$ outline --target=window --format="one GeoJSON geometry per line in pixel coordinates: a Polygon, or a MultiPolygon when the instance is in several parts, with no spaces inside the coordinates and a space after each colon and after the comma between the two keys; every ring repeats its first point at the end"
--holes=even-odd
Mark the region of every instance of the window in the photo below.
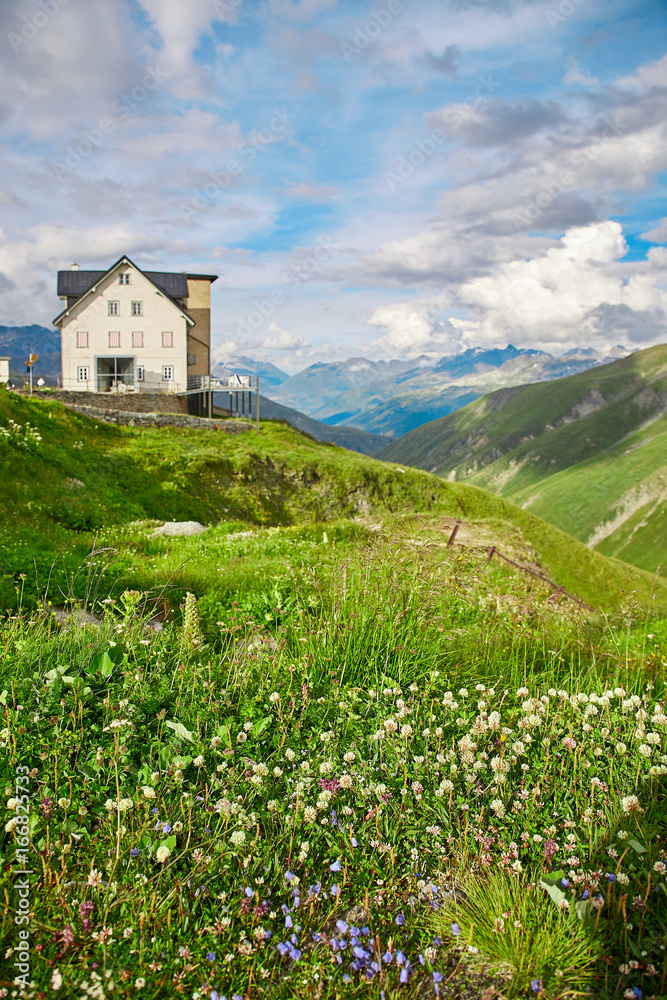
{"type": "Polygon", "coordinates": [[[137,368],[137,380],[143,382],[144,380],[144,366],[142,365],[138,365],[137,368]]]}
{"type": "Polygon", "coordinates": [[[136,348],[144,348],[144,333],[141,331],[136,331],[132,333],[132,346],[136,348]]]}
{"type": "Polygon", "coordinates": [[[131,312],[132,316],[139,316],[143,315],[143,303],[140,301],[132,301],[131,306],[131,312]]]}
{"type": "Polygon", "coordinates": [[[162,332],[162,348],[171,348],[174,346],[173,341],[173,332],[162,332]]]}
{"type": "Polygon", "coordinates": [[[188,366],[192,366],[196,365],[196,355],[194,354],[190,354],[190,352],[187,356],[187,362],[188,366]]]}
{"type": "Polygon", "coordinates": [[[89,368],[86,366],[79,366],[77,369],[77,381],[89,381],[89,368]]]}
{"type": "Polygon", "coordinates": [[[110,300],[108,303],[108,315],[114,316],[118,316],[120,312],[119,305],[119,301],[115,300],[110,300]]]}
{"type": "Polygon", "coordinates": [[[162,369],[162,381],[173,381],[173,374],[174,370],[172,365],[164,365],[162,369]]]}
{"type": "Polygon", "coordinates": [[[130,285],[130,272],[126,273],[121,273],[119,276],[119,285],[130,285]]]}
{"type": "Polygon", "coordinates": [[[77,348],[89,348],[89,336],[88,332],[84,331],[77,331],[77,348]]]}
{"type": "Polygon", "coordinates": [[[108,335],[109,339],[109,347],[112,347],[116,348],[121,346],[121,342],[120,338],[121,336],[119,331],[110,331],[108,335]]]}

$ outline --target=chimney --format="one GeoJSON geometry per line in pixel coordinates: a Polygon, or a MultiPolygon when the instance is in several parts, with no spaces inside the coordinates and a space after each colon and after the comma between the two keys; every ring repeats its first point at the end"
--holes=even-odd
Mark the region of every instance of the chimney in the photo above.
{"type": "Polygon", "coordinates": [[[73,271],[77,271],[79,270],[79,266],[78,263],[72,263],[71,266],[71,270],[73,271]]]}

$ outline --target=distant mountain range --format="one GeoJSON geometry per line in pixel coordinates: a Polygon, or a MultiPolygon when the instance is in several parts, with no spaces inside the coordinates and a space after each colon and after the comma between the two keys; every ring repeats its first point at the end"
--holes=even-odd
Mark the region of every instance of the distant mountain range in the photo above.
{"type": "Polygon", "coordinates": [[[557,381],[502,388],[443,418],[418,427],[377,454],[378,458],[428,470],[449,480],[481,486],[503,496],[566,531],[607,556],[613,556],[652,572],[667,565],[667,344],[634,353],[615,362],[557,381]]]}
{"type": "MultiPolygon", "coordinates": [[[[230,374],[259,375],[261,394],[285,409],[282,417],[320,440],[351,441],[350,430],[365,432],[369,437],[354,437],[358,445],[352,449],[366,452],[373,443],[382,448],[386,438],[399,438],[413,429],[457,410],[483,395],[496,389],[557,379],[587,370],[628,354],[628,350],[620,346],[608,353],[576,348],[557,358],[545,352],[509,346],[503,349],[471,349],[459,354],[435,359],[425,356],[409,360],[374,361],[360,357],[332,363],[317,363],[291,376],[272,363],[238,355],[213,365],[212,374],[219,377],[230,374]],[[321,424],[343,432],[325,436],[321,424]],[[308,431],[304,422],[309,418],[316,422],[308,431]]],[[[10,356],[10,372],[17,383],[25,377],[27,355],[32,352],[39,356],[33,374],[53,384],[60,374],[60,332],[34,324],[26,327],[0,327],[0,352],[10,356]]]]}
{"type": "Polygon", "coordinates": [[[38,325],[16,327],[0,326],[0,355],[10,356],[10,377],[22,383],[26,373],[26,363],[31,352],[39,356],[34,368],[35,378],[44,377],[47,381],[52,382],[61,375],[61,343],[59,331],[38,325]]]}
{"type": "Polygon", "coordinates": [[[436,361],[427,357],[406,361],[373,362],[365,358],[352,358],[343,362],[314,364],[267,391],[267,395],[274,400],[333,426],[343,423],[372,432],[398,437],[427,422],[455,411],[494,389],[562,378],[627,355],[628,350],[620,346],[608,353],[587,349],[570,351],[558,358],[541,351],[519,349],[511,345],[501,350],[471,349],[458,355],[444,357],[436,361]]]}

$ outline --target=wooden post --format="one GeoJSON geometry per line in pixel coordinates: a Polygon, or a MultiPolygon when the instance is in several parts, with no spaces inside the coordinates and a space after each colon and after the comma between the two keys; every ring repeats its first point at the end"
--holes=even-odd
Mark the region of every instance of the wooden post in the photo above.
{"type": "Polygon", "coordinates": [[[446,547],[450,547],[452,546],[458,530],[460,526],[460,522],[457,521],[452,531],[446,547]]]}

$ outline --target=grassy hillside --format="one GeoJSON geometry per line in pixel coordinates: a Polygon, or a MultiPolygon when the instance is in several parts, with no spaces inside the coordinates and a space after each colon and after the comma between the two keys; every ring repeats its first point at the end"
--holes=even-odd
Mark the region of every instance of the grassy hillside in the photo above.
{"type": "Polygon", "coordinates": [[[667,496],[667,423],[664,416],[667,405],[667,344],[634,354],[601,368],[553,382],[505,389],[476,401],[464,409],[414,431],[379,453],[382,459],[407,462],[453,480],[479,485],[501,494],[568,531],[587,544],[652,571],[667,560],[664,506],[667,496]]]}
{"type": "MultiPolygon", "coordinates": [[[[397,516],[405,512],[425,512],[494,526],[494,540],[501,548],[519,533],[529,555],[556,581],[595,607],[615,608],[631,590],[648,601],[652,583],[648,574],[630,574],[628,567],[590,551],[569,536],[504,499],[466,484],[450,483],[422,471],[401,468],[314,441],[283,425],[264,423],[258,436],[254,431],[233,435],[210,430],[144,429],[106,425],[78,415],[53,402],[32,401],[4,391],[0,395],[0,425],[11,430],[0,438],[5,474],[0,482],[0,557],[4,605],[13,603],[15,585],[44,597],[46,585],[61,592],[88,586],[85,565],[72,580],[101,531],[140,520],[196,520],[206,524],[233,522],[262,526],[292,525],[367,515],[397,516]],[[27,424],[37,429],[42,440],[31,441],[27,424]]],[[[164,585],[169,573],[156,569],[149,583],[164,585]]],[[[133,560],[121,564],[129,571],[133,560]]]]}

